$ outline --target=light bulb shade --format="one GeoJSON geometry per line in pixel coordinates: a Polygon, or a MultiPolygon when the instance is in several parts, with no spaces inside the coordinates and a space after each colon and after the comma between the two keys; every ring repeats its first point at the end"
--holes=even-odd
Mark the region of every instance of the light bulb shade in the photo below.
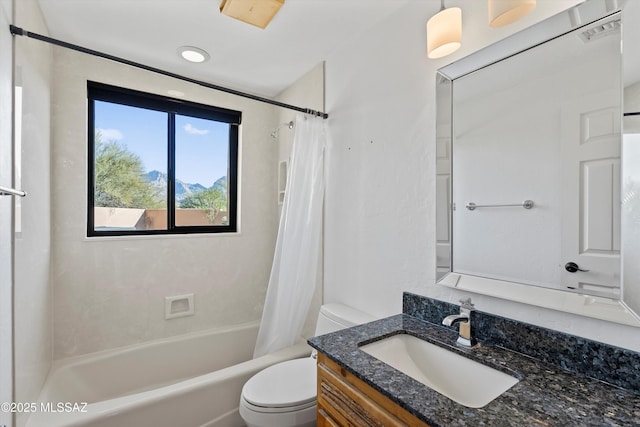
{"type": "Polygon", "coordinates": [[[488,0],[488,5],[489,25],[494,28],[499,27],[513,23],[525,16],[535,9],[536,5],[536,0],[488,0]]]}
{"type": "Polygon", "coordinates": [[[428,57],[433,59],[443,57],[456,51],[461,46],[462,24],[462,12],[461,8],[453,7],[444,9],[429,19],[426,25],[427,35],[427,53],[428,57]]]}

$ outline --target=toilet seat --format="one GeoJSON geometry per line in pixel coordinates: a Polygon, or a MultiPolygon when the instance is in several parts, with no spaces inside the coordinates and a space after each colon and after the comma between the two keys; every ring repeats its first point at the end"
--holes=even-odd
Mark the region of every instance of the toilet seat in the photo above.
{"type": "Polygon", "coordinates": [[[240,398],[239,413],[245,423],[249,427],[316,427],[317,415],[317,406],[315,401],[306,404],[307,408],[301,408],[302,405],[296,407],[284,408],[267,408],[250,405],[244,398],[240,398]]]}
{"type": "Polygon", "coordinates": [[[310,357],[300,359],[290,360],[273,365],[263,370],[251,378],[244,386],[242,390],[242,399],[253,411],[270,413],[279,412],[293,412],[311,407],[316,404],[317,391],[316,386],[316,360],[310,357]]]}
{"type": "Polygon", "coordinates": [[[241,406],[250,411],[258,413],[271,414],[280,414],[300,412],[306,409],[311,408],[315,408],[316,404],[315,400],[300,405],[287,407],[263,407],[254,405],[248,402],[243,398],[241,398],[241,406]]]}

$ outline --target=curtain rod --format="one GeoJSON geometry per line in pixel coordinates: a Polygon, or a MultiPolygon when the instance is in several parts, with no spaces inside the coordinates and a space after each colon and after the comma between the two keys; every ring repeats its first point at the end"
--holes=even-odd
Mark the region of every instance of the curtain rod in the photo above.
{"type": "Polygon", "coordinates": [[[14,25],[10,25],[10,31],[12,35],[17,35],[24,36],[80,52],[110,60],[173,78],[192,83],[208,88],[246,98],[276,106],[320,117],[324,119],[328,119],[328,114],[324,112],[292,105],[284,103],[267,98],[224,87],[188,77],[132,61],[112,55],[66,42],[46,36],[28,31],[14,25]]]}

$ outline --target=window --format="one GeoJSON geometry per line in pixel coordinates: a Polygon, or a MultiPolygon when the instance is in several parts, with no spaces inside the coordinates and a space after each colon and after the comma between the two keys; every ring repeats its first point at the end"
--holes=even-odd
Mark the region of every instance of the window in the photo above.
{"type": "Polygon", "coordinates": [[[237,223],[237,192],[238,130],[241,119],[240,112],[89,82],[88,91],[89,190],[88,195],[88,236],[235,232],[237,223]]]}

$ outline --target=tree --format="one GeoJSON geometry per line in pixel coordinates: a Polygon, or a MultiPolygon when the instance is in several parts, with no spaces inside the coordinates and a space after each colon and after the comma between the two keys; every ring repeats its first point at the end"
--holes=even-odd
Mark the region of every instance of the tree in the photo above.
{"type": "Polygon", "coordinates": [[[206,211],[209,221],[213,224],[214,220],[219,212],[227,210],[227,197],[225,192],[218,187],[214,187],[206,190],[196,192],[188,194],[184,197],[180,203],[181,208],[187,208],[202,209],[206,211]]]}
{"type": "Polygon", "coordinates": [[[99,207],[135,208],[145,209],[164,207],[158,188],[144,178],[145,169],[139,156],[129,150],[124,146],[115,141],[104,142],[99,131],[95,133],[95,165],[94,169],[95,177],[94,206],[99,207]]]}

